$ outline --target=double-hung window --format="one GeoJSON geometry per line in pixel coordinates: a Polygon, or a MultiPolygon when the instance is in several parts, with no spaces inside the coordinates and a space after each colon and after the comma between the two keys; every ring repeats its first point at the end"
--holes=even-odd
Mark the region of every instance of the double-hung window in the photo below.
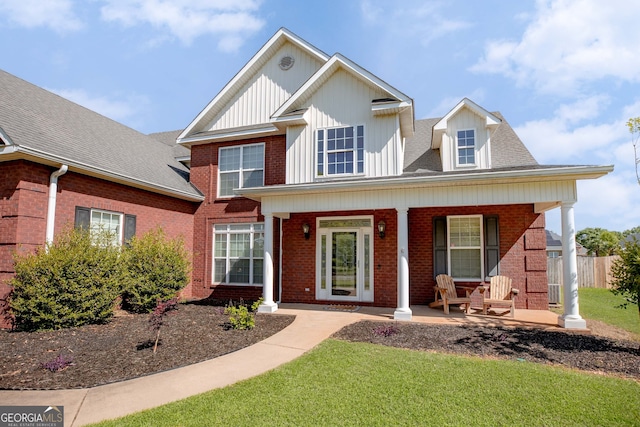
{"type": "Polygon", "coordinates": [[[457,162],[458,166],[464,166],[475,165],[476,162],[475,157],[475,130],[459,130],[457,133],[456,143],[457,153],[457,162]]]}
{"type": "Polygon", "coordinates": [[[317,130],[317,176],[324,176],[364,174],[364,125],[352,126],[334,128],[322,129],[317,130]]]}
{"type": "Polygon", "coordinates": [[[455,278],[460,279],[482,280],[484,276],[483,271],[483,217],[480,215],[472,215],[468,216],[451,216],[447,218],[448,244],[450,275],[455,278]]]}
{"type": "Polygon", "coordinates": [[[124,214],[99,210],[93,209],[95,210],[91,210],[90,229],[92,236],[97,236],[101,233],[105,233],[111,244],[116,245],[120,245],[122,238],[122,223],[123,215],[124,214]]]}
{"type": "Polygon", "coordinates": [[[232,284],[261,285],[263,281],[264,249],[264,224],[258,223],[251,224],[215,224],[214,229],[214,257],[213,282],[221,284],[232,284]]]}
{"type": "Polygon", "coordinates": [[[94,243],[106,243],[116,245],[123,243],[127,244],[136,234],[136,216],[134,215],[91,208],[88,207],[76,206],[75,211],[74,227],[87,230],[91,233],[94,243]],[[109,242],[105,242],[102,235],[104,233],[109,242]]]}
{"type": "Polygon", "coordinates": [[[224,147],[219,149],[218,167],[219,172],[218,181],[218,193],[220,197],[230,197],[234,196],[234,189],[240,188],[259,187],[264,186],[264,144],[252,144],[230,147],[224,147]]]}

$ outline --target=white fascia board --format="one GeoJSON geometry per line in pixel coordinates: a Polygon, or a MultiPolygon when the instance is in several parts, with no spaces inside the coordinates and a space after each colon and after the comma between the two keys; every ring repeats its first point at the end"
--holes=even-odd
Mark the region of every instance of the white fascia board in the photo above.
{"type": "Polygon", "coordinates": [[[337,52],[289,98],[272,116],[274,120],[284,115],[295,106],[297,102],[307,94],[311,88],[315,87],[316,83],[330,74],[338,68],[342,68],[361,80],[365,81],[374,86],[387,93],[392,97],[398,99],[398,101],[407,103],[409,108],[413,108],[413,103],[411,98],[389,85],[385,82],[347,58],[337,52]]]}
{"type": "Polygon", "coordinates": [[[533,169],[513,171],[506,171],[425,176],[414,176],[377,179],[360,179],[345,181],[271,186],[242,189],[237,189],[237,194],[251,198],[276,195],[322,192],[340,190],[346,190],[421,187],[474,184],[486,184],[538,181],[545,179],[554,180],[568,179],[572,180],[587,179],[596,179],[613,171],[613,165],[605,166],[574,166],[545,169],[533,169]]]}
{"type": "Polygon", "coordinates": [[[433,130],[432,144],[433,148],[439,148],[441,144],[441,136],[446,130],[448,125],[448,121],[459,112],[462,108],[466,107],[479,116],[484,117],[488,128],[493,128],[500,124],[503,121],[474,102],[467,98],[464,98],[439,121],[434,125],[433,130]]]}
{"type": "Polygon", "coordinates": [[[264,136],[280,131],[275,125],[268,124],[263,127],[255,128],[236,129],[226,132],[212,133],[208,133],[192,136],[177,140],[177,143],[188,146],[203,144],[214,142],[218,142],[264,136]]]}
{"type": "MultiPolygon", "coordinates": [[[[9,154],[16,153],[20,153],[19,157],[28,160],[39,160],[39,163],[56,166],[61,164],[65,164],[69,166],[69,170],[79,173],[138,188],[188,201],[199,202],[204,200],[204,196],[199,196],[186,192],[127,176],[112,172],[59,156],[50,154],[39,150],[22,146],[13,146],[7,148],[13,148],[9,154]]],[[[0,161],[5,152],[0,151],[0,161]]]]}
{"type": "Polygon", "coordinates": [[[2,127],[0,127],[0,142],[1,140],[4,145],[14,145],[13,141],[12,140],[2,127]]]}
{"type": "Polygon", "coordinates": [[[406,101],[399,101],[397,102],[371,103],[371,110],[374,115],[384,115],[389,114],[398,113],[407,108],[411,107],[411,103],[406,101]]]}
{"type": "Polygon", "coordinates": [[[285,28],[280,28],[245,65],[223,88],[196,117],[184,130],[178,137],[178,143],[186,138],[217,104],[223,100],[233,91],[237,90],[239,85],[258,65],[262,59],[270,50],[275,45],[284,43],[283,39],[297,46],[319,60],[323,62],[329,59],[328,55],[299,37],[285,28]]]}

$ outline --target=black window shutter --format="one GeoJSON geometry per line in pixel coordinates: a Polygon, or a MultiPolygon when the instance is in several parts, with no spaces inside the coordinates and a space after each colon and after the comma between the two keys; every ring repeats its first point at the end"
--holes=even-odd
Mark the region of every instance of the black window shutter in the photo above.
{"type": "Polygon", "coordinates": [[[498,216],[484,216],[485,258],[485,275],[488,277],[499,275],[499,262],[500,258],[499,237],[499,221],[498,216]]]}
{"type": "Polygon", "coordinates": [[[136,233],[136,215],[125,215],[124,234],[124,241],[126,245],[135,235],[136,233]]]}
{"type": "Polygon", "coordinates": [[[90,220],[91,212],[90,208],[76,206],[75,210],[75,214],[74,227],[79,229],[88,230],[90,226],[90,220]]]}
{"type": "Polygon", "coordinates": [[[447,258],[447,222],[446,217],[433,217],[433,235],[434,257],[434,277],[440,274],[448,274],[447,258]]]}

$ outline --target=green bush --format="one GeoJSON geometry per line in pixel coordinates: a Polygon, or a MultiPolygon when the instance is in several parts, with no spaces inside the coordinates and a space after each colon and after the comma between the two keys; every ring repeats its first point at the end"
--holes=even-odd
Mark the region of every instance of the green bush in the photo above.
{"type": "Polygon", "coordinates": [[[14,288],[10,298],[10,308],[15,317],[16,327],[23,330],[40,330],[65,328],[94,323],[102,323],[113,317],[115,302],[121,291],[121,270],[119,262],[119,249],[108,244],[108,234],[90,236],[88,232],[71,229],[62,233],[54,243],[31,254],[15,255],[15,276],[10,283],[14,288]]]}
{"type": "Polygon", "coordinates": [[[612,291],[614,294],[623,296],[627,302],[623,303],[622,307],[626,308],[629,304],[638,306],[638,313],[640,316],[640,240],[634,239],[625,243],[617,252],[620,257],[613,262],[611,273],[613,277],[611,283],[613,287],[612,291]]]}
{"type": "Polygon", "coordinates": [[[159,301],[163,302],[174,298],[188,284],[190,267],[189,258],[182,239],[167,239],[164,233],[160,228],[147,233],[140,238],[134,238],[130,241],[129,246],[122,254],[122,264],[125,274],[125,286],[123,294],[123,306],[126,310],[138,313],[144,313],[151,312],[157,305],[159,301]]]}
{"type": "Polygon", "coordinates": [[[264,299],[261,298],[253,303],[250,310],[247,305],[241,302],[240,304],[236,306],[231,304],[225,308],[225,314],[229,315],[229,322],[232,328],[241,330],[252,329],[255,327],[255,312],[264,299]]]}

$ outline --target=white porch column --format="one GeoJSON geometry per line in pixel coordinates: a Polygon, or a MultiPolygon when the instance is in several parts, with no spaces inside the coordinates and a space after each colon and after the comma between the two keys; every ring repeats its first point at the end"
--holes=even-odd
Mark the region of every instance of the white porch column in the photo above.
{"type": "Polygon", "coordinates": [[[559,325],[568,329],[586,329],[586,321],[579,315],[577,261],[576,244],[575,238],[576,236],[573,202],[563,202],[561,208],[562,236],[563,289],[564,299],[564,313],[559,319],[559,325]]]}
{"type": "Polygon", "coordinates": [[[397,218],[398,228],[397,232],[398,254],[398,306],[394,313],[394,320],[412,320],[412,312],[409,306],[409,274],[408,251],[408,208],[397,208],[397,218]]]}
{"type": "Polygon", "coordinates": [[[274,231],[273,222],[273,214],[269,213],[264,213],[264,261],[263,294],[263,303],[258,308],[258,312],[265,313],[272,313],[276,311],[278,307],[273,298],[273,236],[274,231]]]}

